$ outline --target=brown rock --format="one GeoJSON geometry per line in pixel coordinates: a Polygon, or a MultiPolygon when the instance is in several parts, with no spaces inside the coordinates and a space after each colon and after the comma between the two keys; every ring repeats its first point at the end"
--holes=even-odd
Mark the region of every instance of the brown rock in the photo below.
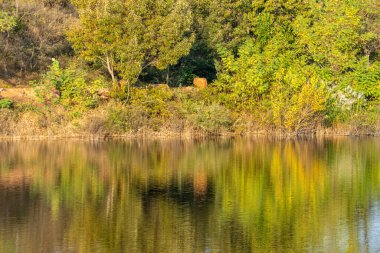
{"type": "Polygon", "coordinates": [[[207,79],[205,78],[194,78],[193,84],[195,85],[193,86],[199,89],[206,89],[208,84],[207,81],[207,79]]]}

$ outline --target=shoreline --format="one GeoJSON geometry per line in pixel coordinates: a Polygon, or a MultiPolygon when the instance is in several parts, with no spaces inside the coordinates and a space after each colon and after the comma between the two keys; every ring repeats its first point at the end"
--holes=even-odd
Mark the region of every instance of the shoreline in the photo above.
{"type": "Polygon", "coordinates": [[[168,140],[172,139],[177,140],[189,140],[212,139],[223,139],[246,138],[257,138],[280,139],[291,139],[314,138],[367,138],[365,137],[374,138],[380,137],[380,132],[366,133],[355,133],[357,134],[336,132],[322,133],[293,134],[265,133],[258,131],[259,132],[245,134],[233,133],[208,134],[200,133],[187,133],[167,132],[163,133],[161,132],[149,133],[115,134],[73,134],[39,135],[0,135],[0,141],[4,141],[13,140],[17,141],[28,140],[93,140],[97,141],[106,140],[168,140]]]}

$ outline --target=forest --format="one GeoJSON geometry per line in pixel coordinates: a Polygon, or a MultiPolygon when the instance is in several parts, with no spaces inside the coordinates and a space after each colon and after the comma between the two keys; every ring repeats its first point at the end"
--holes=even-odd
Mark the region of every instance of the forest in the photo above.
{"type": "Polygon", "coordinates": [[[375,0],[116,0],[0,0],[0,136],[68,136],[91,135],[107,136],[126,135],[218,135],[276,134],[284,135],[325,134],[374,135],[380,133],[380,1],[375,0]],[[193,83],[196,78],[207,78],[207,88],[196,88],[193,83]]]}

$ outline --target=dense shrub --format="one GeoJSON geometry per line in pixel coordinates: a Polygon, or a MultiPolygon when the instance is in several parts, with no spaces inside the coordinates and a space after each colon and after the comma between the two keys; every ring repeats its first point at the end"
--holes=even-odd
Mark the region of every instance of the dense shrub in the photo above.
{"type": "Polygon", "coordinates": [[[193,127],[198,130],[211,134],[218,134],[222,132],[231,130],[231,128],[233,121],[229,110],[225,107],[216,103],[208,105],[197,103],[189,102],[187,106],[187,118],[193,127]]]}
{"type": "Polygon", "coordinates": [[[144,88],[134,88],[131,93],[131,99],[128,104],[131,109],[132,116],[136,122],[141,122],[146,121],[147,126],[155,130],[159,130],[165,123],[169,119],[177,112],[174,109],[176,97],[172,89],[171,89],[166,85],[159,85],[157,86],[148,86],[144,88]]]}
{"type": "Polygon", "coordinates": [[[91,80],[86,72],[74,65],[68,68],[61,68],[57,60],[54,60],[48,71],[39,82],[34,83],[37,96],[40,98],[40,101],[47,105],[56,104],[62,104],[69,112],[70,110],[72,116],[79,116],[88,109],[92,109],[98,106],[101,100],[98,92],[105,88],[106,84],[105,80],[101,78],[93,79],[91,80]]]}
{"type": "Polygon", "coordinates": [[[276,127],[287,132],[294,133],[301,133],[313,131],[315,130],[317,125],[323,122],[324,117],[327,107],[328,96],[326,87],[315,84],[307,83],[298,89],[298,91],[284,87],[282,90],[275,90],[272,95],[270,102],[271,109],[273,114],[273,121],[276,127]]]}

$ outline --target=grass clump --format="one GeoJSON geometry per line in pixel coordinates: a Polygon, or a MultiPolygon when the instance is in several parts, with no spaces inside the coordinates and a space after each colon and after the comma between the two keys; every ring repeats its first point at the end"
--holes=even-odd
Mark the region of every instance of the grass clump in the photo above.
{"type": "Polygon", "coordinates": [[[12,108],[14,103],[13,102],[12,100],[8,99],[0,99],[0,109],[10,109],[12,108]]]}

